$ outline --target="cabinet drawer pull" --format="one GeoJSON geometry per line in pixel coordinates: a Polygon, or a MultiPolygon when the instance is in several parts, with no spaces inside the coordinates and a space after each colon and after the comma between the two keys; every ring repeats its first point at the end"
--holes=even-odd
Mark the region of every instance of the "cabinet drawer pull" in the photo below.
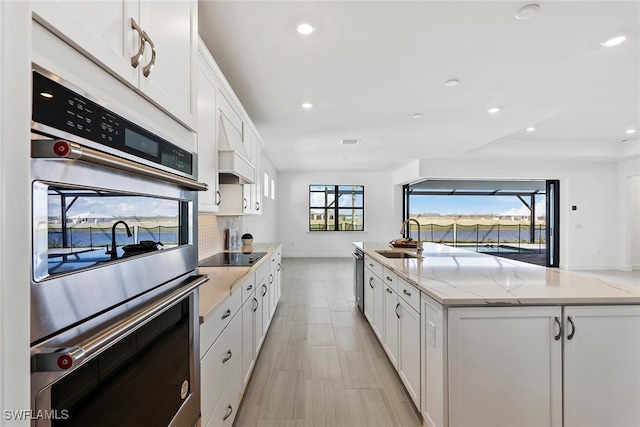
{"type": "Polygon", "coordinates": [[[391,289],[390,288],[386,288],[386,292],[391,293],[389,294],[393,293],[391,289]]]}
{"type": "Polygon", "coordinates": [[[221,195],[220,191],[216,191],[216,206],[219,206],[221,203],[221,195]]]}
{"type": "Polygon", "coordinates": [[[369,263],[369,266],[373,268],[374,266],[374,264],[373,263],[369,263]]]}
{"type": "Polygon", "coordinates": [[[230,405],[229,404],[227,414],[223,417],[223,421],[225,421],[232,415],[233,411],[233,407],[230,405]]]}
{"type": "Polygon", "coordinates": [[[148,77],[156,61],[156,51],[154,43],[145,31],[143,31],[143,35],[144,35],[146,41],[150,44],[152,51],[152,55],[151,59],[149,63],[143,67],[143,73],[144,77],[148,77]]]}
{"type": "Polygon", "coordinates": [[[269,284],[272,284],[273,282],[273,274],[270,274],[269,284]]]}
{"type": "Polygon", "coordinates": [[[373,282],[373,277],[370,277],[369,280],[369,285],[373,290],[372,280],[373,282]]]}
{"type": "Polygon", "coordinates": [[[555,316],[554,320],[557,325],[559,329],[559,331],[558,333],[554,338],[556,341],[561,339],[562,335],[562,325],[558,316],[555,316]]]}
{"type": "Polygon", "coordinates": [[[136,22],[134,18],[131,18],[131,28],[135,30],[138,34],[139,38],[139,47],[137,52],[131,59],[131,65],[133,68],[137,68],[139,64],[140,57],[143,55],[144,51],[145,43],[145,39],[142,30],[136,22]]]}
{"type": "Polygon", "coordinates": [[[258,307],[258,301],[254,296],[253,301],[254,303],[255,301],[255,307],[253,308],[253,312],[257,312],[256,311],[258,307]]]}
{"type": "Polygon", "coordinates": [[[247,209],[248,203],[247,199],[245,198],[243,198],[244,206],[243,204],[243,209],[247,209]]]}
{"type": "Polygon", "coordinates": [[[412,294],[405,289],[403,289],[403,293],[406,295],[410,297],[411,295],[412,294]]]}
{"type": "Polygon", "coordinates": [[[280,271],[281,269],[281,265],[282,264],[278,263],[277,271],[280,271]]]}
{"type": "Polygon", "coordinates": [[[398,319],[400,318],[400,314],[398,313],[398,309],[400,306],[399,302],[396,306],[395,311],[396,315],[398,319]]]}
{"type": "Polygon", "coordinates": [[[226,309],[228,310],[222,315],[221,319],[223,319],[223,320],[227,318],[231,315],[231,313],[230,309],[226,309]]]}
{"type": "Polygon", "coordinates": [[[256,202],[256,210],[260,211],[258,210],[260,210],[260,203],[258,202],[256,202]]]}
{"type": "Polygon", "coordinates": [[[574,337],[575,331],[575,326],[573,320],[571,316],[568,316],[567,320],[571,326],[571,331],[567,337],[568,340],[570,340],[574,337]]]}
{"type": "Polygon", "coordinates": [[[249,285],[246,289],[248,291],[252,290],[253,289],[253,285],[249,285]]]}
{"type": "Polygon", "coordinates": [[[390,276],[386,276],[386,278],[388,281],[393,282],[393,280],[390,276]]]}
{"type": "Polygon", "coordinates": [[[267,292],[267,288],[266,284],[263,284],[263,292],[262,296],[264,297],[265,296],[267,292]]]}
{"type": "Polygon", "coordinates": [[[222,361],[223,364],[230,360],[232,357],[232,351],[230,349],[227,351],[227,355],[222,361]]]}

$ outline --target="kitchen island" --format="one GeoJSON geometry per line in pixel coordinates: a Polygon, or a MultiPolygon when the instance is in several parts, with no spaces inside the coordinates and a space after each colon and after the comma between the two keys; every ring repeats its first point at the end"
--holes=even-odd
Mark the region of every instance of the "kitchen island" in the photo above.
{"type": "Polygon", "coordinates": [[[557,269],[551,269],[427,242],[421,255],[414,250],[392,248],[386,243],[357,243],[353,245],[365,253],[365,315],[428,426],[605,426],[640,426],[640,336],[640,288],[611,282],[557,269]]]}

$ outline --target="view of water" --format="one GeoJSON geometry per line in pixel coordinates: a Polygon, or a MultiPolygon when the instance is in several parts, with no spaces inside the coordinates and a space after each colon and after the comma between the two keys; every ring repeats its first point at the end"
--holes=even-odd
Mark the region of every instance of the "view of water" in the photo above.
{"type": "MultiPolygon", "coordinates": [[[[466,225],[464,226],[458,225],[455,234],[455,242],[460,243],[505,243],[530,242],[530,227],[522,225],[509,226],[466,225]]],[[[423,224],[421,230],[421,237],[423,241],[442,243],[454,243],[454,230],[453,225],[447,226],[443,226],[428,224],[423,224]]],[[[534,243],[546,242],[546,229],[543,227],[536,227],[534,231],[534,243]]],[[[418,230],[411,229],[410,237],[414,239],[418,239],[418,230]]]]}

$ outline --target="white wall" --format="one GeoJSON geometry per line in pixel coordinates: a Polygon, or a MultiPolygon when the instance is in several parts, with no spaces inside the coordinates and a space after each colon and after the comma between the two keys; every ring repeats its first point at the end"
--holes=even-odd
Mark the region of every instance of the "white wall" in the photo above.
{"type": "Polygon", "coordinates": [[[398,236],[401,223],[393,220],[393,210],[401,211],[401,204],[395,203],[391,173],[378,173],[340,172],[279,172],[278,197],[278,231],[279,239],[283,244],[283,257],[343,257],[350,256],[353,250],[352,241],[389,241],[398,236]],[[365,197],[364,201],[365,209],[365,232],[343,231],[309,232],[309,185],[364,185],[365,197]]]}
{"type": "Polygon", "coordinates": [[[262,152],[260,168],[261,168],[261,174],[260,179],[262,180],[265,172],[269,177],[269,181],[274,180],[276,189],[275,195],[275,199],[272,199],[271,186],[270,182],[267,184],[263,182],[262,193],[262,215],[243,215],[243,233],[252,233],[255,243],[264,243],[279,242],[278,225],[278,221],[279,199],[281,195],[278,190],[279,182],[278,173],[264,152],[262,152]],[[269,198],[264,197],[264,185],[269,185],[269,198]]]}
{"type": "Polygon", "coordinates": [[[621,223],[619,187],[621,181],[618,164],[613,162],[529,161],[525,159],[509,160],[496,159],[491,161],[463,160],[420,160],[418,176],[408,177],[406,173],[394,174],[394,184],[400,184],[420,178],[473,179],[557,179],[561,180],[560,191],[560,267],[569,270],[578,270],[627,269],[628,247],[627,242],[621,239],[621,223]],[[577,207],[576,211],[571,210],[572,205],[577,207]]]}
{"type": "Polygon", "coordinates": [[[29,330],[30,306],[29,298],[30,228],[29,166],[30,154],[29,134],[30,124],[30,61],[31,37],[30,33],[31,11],[28,2],[4,2],[0,3],[0,106],[0,284],[0,418],[0,424],[14,426],[29,426],[29,420],[18,421],[5,419],[5,410],[29,410],[30,367],[29,358],[30,334],[29,330]]]}
{"type": "Polygon", "coordinates": [[[640,160],[636,157],[635,159],[621,162],[619,166],[619,186],[621,223],[620,238],[621,242],[626,243],[627,256],[625,261],[627,269],[640,270],[640,160]]]}

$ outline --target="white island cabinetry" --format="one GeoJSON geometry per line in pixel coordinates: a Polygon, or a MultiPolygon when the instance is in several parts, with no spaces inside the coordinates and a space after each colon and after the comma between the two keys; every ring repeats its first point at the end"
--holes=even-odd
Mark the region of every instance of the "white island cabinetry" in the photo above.
{"type": "Polygon", "coordinates": [[[490,426],[494,427],[541,426],[592,427],[617,427],[640,426],[640,406],[629,402],[640,402],[640,288],[555,269],[550,269],[441,245],[427,243],[422,254],[385,256],[390,252],[412,252],[405,249],[390,249],[386,243],[354,243],[365,255],[365,314],[428,427],[490,426]],[[375,284],[376,278],[383,284],[384,329],[380,335],[375,322],[377,309],[375,288],[368,290],[368,278],[375,284]]]}

